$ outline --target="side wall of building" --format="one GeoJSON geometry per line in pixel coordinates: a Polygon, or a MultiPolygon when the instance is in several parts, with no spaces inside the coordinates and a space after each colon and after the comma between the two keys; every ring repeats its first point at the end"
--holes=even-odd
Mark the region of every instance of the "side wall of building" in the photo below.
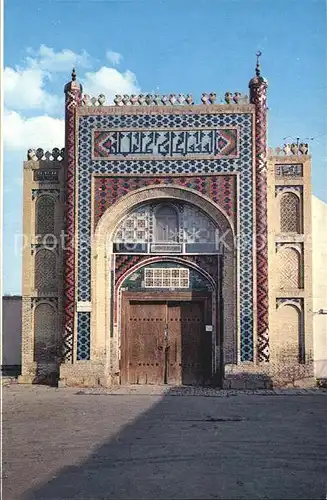
{"type": "Polygon", "coordinates": [[[313,315],[314,343],[314,366],[316,378],[327,378],[327,284],[327,204],[313,196],[312,199],[312,213],[313,257],[313,315]],[[325,310],[326,314],[322,314],[325,310]]]}
{"type": "Polygon", "coordinates": [[[62,232],[64,228],[65,178],[63,152],[55,149],[50,153],[40,149],[35,152],[30,153],[30,159],[24,163],[23,220],[23,250],[22,315],[22,374],[19,381],[29,383],[42,380],[58,373],[62,338],[63,262],[63,248],[65,243],[62,232]]]}
{"type": "Polygon", "coordinates": [[[313,374],[312,366],[313,354],[312,288],[312,250],[311,187],[311,157],[305,154],[282,154],[275,156],[271,156],[268,161],[268,173],[269,261],[270,310],[270,341],[271,353],[270,372],[275,380],[284,383],[293,383],[297,380],[310,379],[313,374]]]}

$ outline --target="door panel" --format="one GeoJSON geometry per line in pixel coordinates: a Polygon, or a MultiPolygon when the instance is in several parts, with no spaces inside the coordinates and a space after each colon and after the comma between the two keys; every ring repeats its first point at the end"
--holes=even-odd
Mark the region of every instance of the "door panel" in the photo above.
{"type": "MultiPolygon", "coordinates": [[[[182,370],[182,383],[186,385],[195,385],[204,383],[208,360],[206,355],[208,344],[205,330],[204,319],[203,302],[181,302],[181,314],[182,344],[181,348],[182,370]]],[[[210,342],[211,345],[211,337],[210,342]]]]}
{"type": "Polygon", "coordinates": [[[181,306],[180,302],[168,302],[167,313],[168,338],[167,359],[167,383],[170,384],[181,385],[182,381],[182,377],[181,341],[181,306]]]}
{"type": "Polygon", "coordinates": [[[147,302],[143,301],[138,302],[130,301],[129,314],[127,326],[128,344],[128,381],[132,384],[162,384],[164,379],[164,333],[166,322],[166,304],[162,302],[147,302]]]}
{"type": "Polygon", "coordinates": [[[131,384],[144,384],[197,385],[205,383],[211,378],[212,348],[212,340],[211,333],[205,331],[205,312],[210,312],[210,307],[205,300],[198,299],[170,300],[167,296],[167,300],[135,300],[131,299],[126,303],[125,314],[124,342],[125,348],[122,352],[122,380],[131,384]]]}

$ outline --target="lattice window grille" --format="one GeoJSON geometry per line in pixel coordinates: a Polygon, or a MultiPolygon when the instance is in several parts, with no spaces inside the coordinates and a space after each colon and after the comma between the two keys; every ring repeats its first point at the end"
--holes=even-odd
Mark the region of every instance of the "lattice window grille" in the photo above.
{"type": "Polygon", "coordinates": [[[45,249],[41,249],[36,253],[35,262],[35,290],[47,290],[52,291],[56,290],[57,286],[56,279],[56,255],[52,251],[45,249]]]}
{"type": "Polygon", "coordinates": [[[189,288],[189,270],[182,268],[145,268],[145,288],[189,288]]]}
{"type": "Polygon", "coordinates": [[[40,235],[53,234],[55,225],[55,200],[50,196],[42,196],[37,200],[36,209],[36,235],[40,235]]]}
{"type": "Polygon", "coordinates": [[[156,234],[157,222],[156,217],[158,212],[155,211],[155,205],[148,205],[137,209],[130,213],[120,224],[114,236],[114,242],[124,244],[147,243],[151,242],[156,243],[164,241],[173,241],[181,243],[212,243],[215,241],[216,227],[209,217],[200,210],[190,205],[174,205],[178,221],[175,229],[169,231],[170,238],[161,238],[156,234]]]}
{"type": "Polygon", "coordinates": [[[211,243],[215,241],[215,226],[213,222],[200,210],[191,206],[186,205],[184,211],[184,236],[183,240],[187,243],[211,243]]]}
{"type": "Polygon", "coordinates": [[[58,353],[58,340],[56,334],[57,330],[56,325],[57,318],[56,317],[56,312],[50,304],[42,303],[36,307],[34,315],[34,360],[37,362],[54,362],[58,353]]]}
{"type": "Polygon", "coordinates": [[[300,233],[300,205],[299,198],[295,194],[291,193],[287,193],[282,195],[280,202],[280,222],[281,232],[287,232],[300,233]]]}
{"type": "Polygon", "coordinates": [[[148,242],[150,238],[150,206],[139,208],[131,213],[127,217],[120,225],[116,233],[114,240],[117,243],[129,243],[148,242]]]}

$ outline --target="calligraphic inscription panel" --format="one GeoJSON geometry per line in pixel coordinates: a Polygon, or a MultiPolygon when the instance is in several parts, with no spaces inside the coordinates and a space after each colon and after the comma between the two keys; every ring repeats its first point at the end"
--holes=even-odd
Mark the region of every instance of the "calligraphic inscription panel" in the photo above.
{"type": "Polygon", "coordinates": [[[301,164],[277,164],[279,165],[275,165],[275,176],[294,177],[302,177],[303,175],[303,165],[301,164]]]}
{"type": "Polygon", "coordinates": [[[145,159],[154,157],[158,158],[162,157],[167,159],[188,157],[201,158],[236,158],[239,156],[238,139],[238,128],[203,128],[201,129],[150,129],[132,130],[128,129],[110,130],[97,130],[93,131],[93,159],[100,159],[139,158],[145,159]]]}

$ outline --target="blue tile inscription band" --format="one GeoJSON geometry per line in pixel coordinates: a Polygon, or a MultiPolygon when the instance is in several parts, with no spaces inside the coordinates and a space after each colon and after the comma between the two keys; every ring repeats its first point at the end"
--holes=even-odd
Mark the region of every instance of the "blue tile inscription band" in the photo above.
{"type": "Polygon", "coordinates": [[[181,158],[189,155],[198,158],[205,157],[221,158],[238,156],[238,128],[229,128],[221,129],[201,129],[185,130],[177,129],[131,130],[127,129],[123,130],[97,130],[93,131],[93,159],[119,159],[139,157],[145,159],[153,156],[157,157],[172,158],[181,158]]]}

